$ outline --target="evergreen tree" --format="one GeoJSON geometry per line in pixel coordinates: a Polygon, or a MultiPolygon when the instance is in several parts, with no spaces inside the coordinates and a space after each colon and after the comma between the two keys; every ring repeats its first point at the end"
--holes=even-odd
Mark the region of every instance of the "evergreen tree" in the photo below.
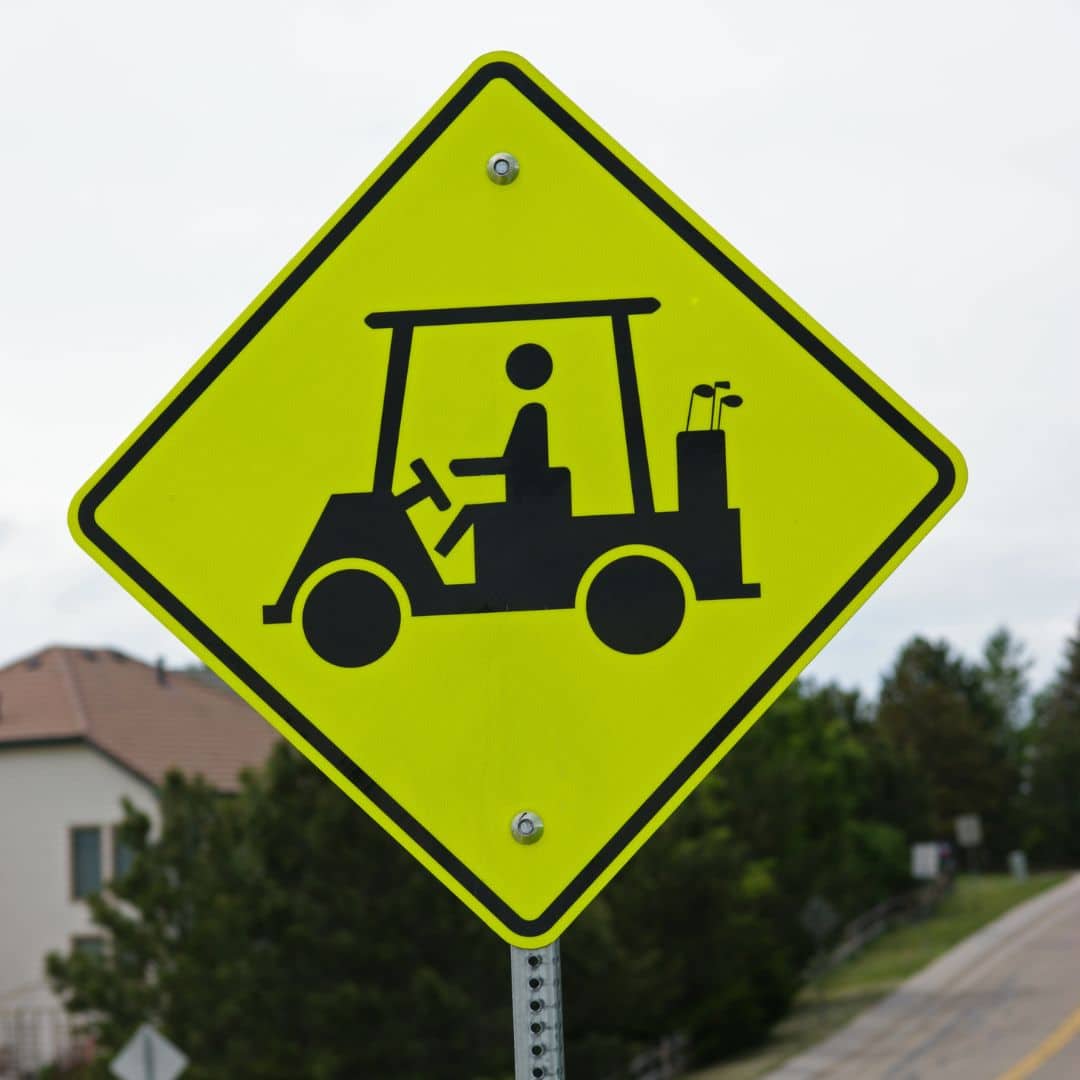
{"type": "MultiPolygon", "coordinates": [[[[129,874],[91,902],[92,916],[112,942],[104,955],[53,955],[48,966],[55,987],[96,1032],[100,1053],[96,1076],[141,1022],[151,1021],[191,1056],[190,1080],[384,1077],[388,1080],[506,1080],[512,1069],[507,953],[496,937],[307,761],[282,745],[264,769],[247,777],[239,795],[224,799],[199,782],[170,775],[161,793],[161,831],[154,837],[148,818],[129,808],[123,830],[137,857],[129,874]]],[[[832,687],[819,690],[795,685],[566,933],[563,949],[569,1070],[580,1077],[619,1077],[631,1055],[672,1033],[687,1032],[702,1061],[757,1042],[789,1006],[813,948],[797,917],[810,895],[822,895],[844,915],[870,905],[905,881],[905,849],[897,831],[866,818],[867,755],[857,733],[858,698],[832,687]]]]}
{"type": "Polygon", "coordinates": [[[151,843],[149,820],[130,809],[123,829],[137,856],[131,871],[113,890],[91,900],[93,918],[113,942],[105,956],[51,956],[48,971],[73,1011],[89,1013],[105,1061],[109,1059],[144,1019],[154,1023],[190,1055],[190,1080],[223,1080],[244,1076],[281,1080],[382,1076],[416,1080],[504,1076],[508,1070],[509,1008],[504,950],[490,932],[306,761],[282,746],[263,773],[249,776],[241,796],[225,800],[201,784],[170,775],[162,791],[162,835],[151,843]]]}
{"type": "Polygon", "coordinates": [[[990,635],[983,647],[981,668],[983,685],[990,700],[998,712],[1001,723],[1013,730],[1020,730],[1027,724],[1030,689],[1028,677],[1034,662],[1028,654],[1026,647],[1004,626],[999,628],[990,635]]]}
{"type": "Polygon", "coordinates": [[[1029,767],[1028,763],[1032,708],[1029,674],[1034,662],[1023,643],[1016,639],[1006,627],[999,627],[985,642],[979,668],[986,693],[995,711],[989,727],[991,737],[1002,750],[1008,764],[1008,773],[1011,789],[1007,803],[996,822],[996,846],[999,852],[1023,846],[1025,841],[1025,822],[1028,816],[1026,795],[1029,767]]]}
{"type": "Polygon", "coordinates": [[[1066,645],[1064,663],[1051,685],[1035,704],[1029,745],[1030,769],[1028,844],[1035,858],[1045,863],[1080,865],[1080,628],[1066,645]]]}
{"type": "Polygon", "coordinates": [[[1019,778],[1007,697],[982,665],[966,663],[945,641],[931,642],[917,636],[904,646],[882,686],[877,713],[877,730],[887,752],[897,758],[899,778],[911,788],[899,799],[893,819],[911,840],[951,838],[956,816],[977,812],[983,819],[986,842],[991,851],[1001,856],[1015,841],[1014,807],[1019,778]]]}
{"type": "MultiPolygon", "coordinates": [[[[859,735],[865,712],[857,694],[832,685],[820,687],[801,681],[785,692],[756,728],[734,750],[727,771],[721,770],[731,787],[736,832],[755,855],[767,857],[775,868],[782,908],[776,915],[782,925],[798,928],[800,911],[812,896],[821,896],[842,914],[853,917],[885,895],[905,887],[908,859],[904,837],[897,829],[864,813],[874,775],[869,755],[859,735]]],[[[803,953],[807,943],[798,937],[803,953]]]]}

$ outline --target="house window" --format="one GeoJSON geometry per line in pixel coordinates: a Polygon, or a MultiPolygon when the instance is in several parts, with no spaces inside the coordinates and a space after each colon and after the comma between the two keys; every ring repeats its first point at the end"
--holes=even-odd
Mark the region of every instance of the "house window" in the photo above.
{"type": "Polygon", "coordinates": [[[132,847],[122,839],[122,826],[112,826],[112,880],[118,880],[126,876],[134,861],[135,853],[132,847]]]}
{"type": "Polygon", "coordinates": [[[85,935],[87,936],[76,936],[72,939],[73,953],[80,955],[86,955],[101,958],[105,953],[105,937],[85,935]]]}
{"type": "Polygon", "coordinates": [[[77,900],[101,889],[102,883],[102,831],[100,827],[75,827],[71,829],[71,850],[72,896],[77,900]]]}

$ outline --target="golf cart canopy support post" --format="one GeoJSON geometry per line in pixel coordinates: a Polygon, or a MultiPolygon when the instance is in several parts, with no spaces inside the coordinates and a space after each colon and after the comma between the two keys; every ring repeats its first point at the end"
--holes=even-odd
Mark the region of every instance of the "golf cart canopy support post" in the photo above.
{"type": "Polygon", "coordinates": [[[654,313],[661,303],[652,296],[598,300],[373,312],[364,320],[371,329],[392,329],[392,335],[373,486],[373,491],[391,494],[396,460],[413,332],[415,327],[598,317],[611,318],[625,438],[635,513],[653,513],[654,507],[639,396],[629,326],[630,315],[654,313]]]}

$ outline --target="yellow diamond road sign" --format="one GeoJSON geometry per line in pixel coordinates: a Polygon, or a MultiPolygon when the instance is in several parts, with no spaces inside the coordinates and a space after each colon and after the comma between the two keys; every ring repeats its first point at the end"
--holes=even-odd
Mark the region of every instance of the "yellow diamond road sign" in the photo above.
{"type": "Polygon", "coordinates": [[[935,430],[522,59],[503,53],[479,59],[82,489],[72,506],[72,529],[84,548],[506,940],[519,945],[546,943],[559,934],[961,494],[964,470],[959,453],[935,430]]]}

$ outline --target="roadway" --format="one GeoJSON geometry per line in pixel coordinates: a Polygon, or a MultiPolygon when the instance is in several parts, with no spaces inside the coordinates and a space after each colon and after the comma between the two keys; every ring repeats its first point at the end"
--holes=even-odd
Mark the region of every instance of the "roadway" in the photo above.
{"type": "Polygon", "coordinates": [[[1080,1076],[1080,876],[1019,907],[962,943],[828,1040],[769,1074],[765,1080],[1078,1080],[1080,1076]]]}

